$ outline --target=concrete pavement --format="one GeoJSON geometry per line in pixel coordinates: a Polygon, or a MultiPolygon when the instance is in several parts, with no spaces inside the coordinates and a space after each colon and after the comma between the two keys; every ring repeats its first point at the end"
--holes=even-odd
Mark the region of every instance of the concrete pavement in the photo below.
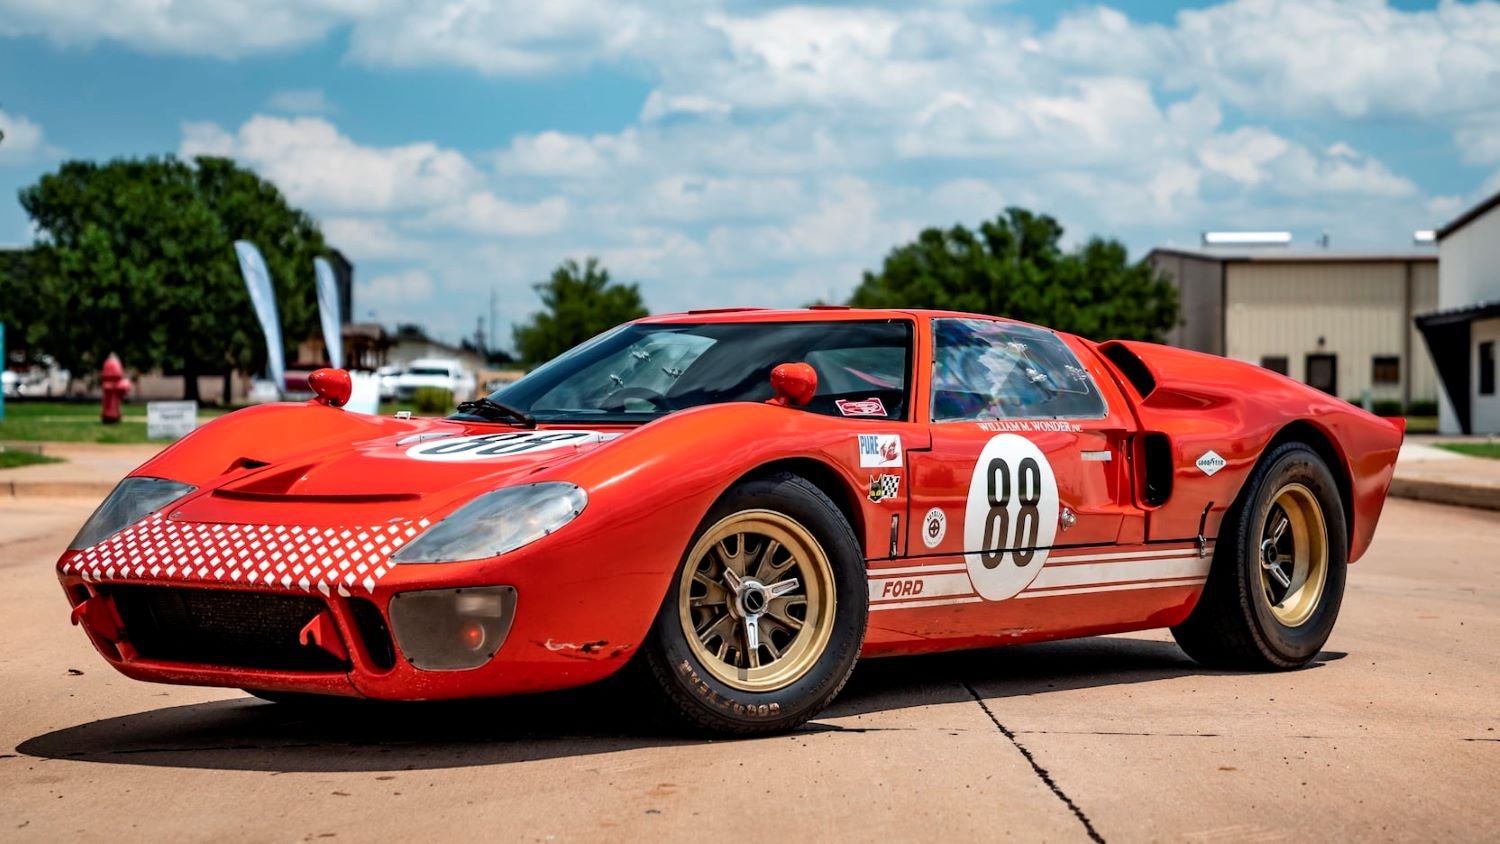
{"type": "Polygon", "coordinates": [[[66,604],[51,573],[54,558],[96,502],[21,497],[0,508],[0,802],[0,839],[21,841],[331,840],[701,840],[705,838],[1060,841],[1497,840],[1500,829],[1500,666],[1494,651],[1500,640],[1500,514],[1400,500],[1389,502],[1371,553],[1351,570],[1341,621],[1320,660],[1301,672],[1255,675],[1204,672],[1186,660],[1161,632],[863,664],[832,710],[792,736],[742,741],[695,741],[651,727],[630,697],[613,688],[460,706],[356,707],[310,715],[253,700],[234,691],[146,685],[116,675],[66,622],[66,604]]]}
{"type": "Polygon", "coordinates": [[[103,497],[127,474],[166,447],[169,442],[135,445],[112,445],[89,443],[47,443],[8,443],[8,447],[60,458],[65,462],[40,464],[0,470],[0,499],[8,497],[103,497]]]}

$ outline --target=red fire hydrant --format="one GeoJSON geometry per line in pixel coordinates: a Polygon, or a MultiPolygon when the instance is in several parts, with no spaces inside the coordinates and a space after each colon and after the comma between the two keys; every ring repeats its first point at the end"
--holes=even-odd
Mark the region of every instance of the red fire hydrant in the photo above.
{"type": "Polygon", "coordinates": [[[121,421],[121,403],[124,396],[132,387],[129,379],[125,377],[122,364],[116,354],[111,353],[103,364],[100,375],[102,395],[101,421],[105,424],[115,424],[121,421]]]}

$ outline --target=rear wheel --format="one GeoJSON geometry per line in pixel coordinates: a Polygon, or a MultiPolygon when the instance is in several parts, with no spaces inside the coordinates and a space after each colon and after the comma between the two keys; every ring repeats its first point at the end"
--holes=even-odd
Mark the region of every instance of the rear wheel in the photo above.
{"type": "Polygon", "coordinates": [[[836,506],[818,488],[797,475],[779,474],[743,483],[729,491],[707,515],[687,551],[658,614],[644,657],[652,679],[673,712],[689,723],[716,732],[745,735],[787,730],[806,721],[830,702],[850,676],[863,639],[867,609],[863,560],[852,530],[836,506]]]}
{"type": "Polygon", "coordinates": [[[1210,575],[1197,607],[1184,623],[1172,629],[1175,640],[1192,659],[1207,666],[1253,670],[1293,669],[1312,661],[1331,633],[1341,605],[1348,553],[1346,522],[1336,483],[1326,463],[1304,443],[1286,443],[1265,457],[1247,483],[1248,495],[1225,518],[1210,575]]]}

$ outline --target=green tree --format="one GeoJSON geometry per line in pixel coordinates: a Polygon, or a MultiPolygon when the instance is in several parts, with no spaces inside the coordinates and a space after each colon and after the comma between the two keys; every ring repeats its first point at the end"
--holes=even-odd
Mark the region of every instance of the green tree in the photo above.
{"type": "Polygon", "coordinates": [[[1143,261],[1132,264],[1122,243],[1095,237],[1073,251],[1065,252],[1058,245],[1064,230],[1054,218],[1011,207],[993,221],[982,223],[976,232],[959,225],[946,230],[928,228],[914,242],[899,246],[888,254],[879,273],[867,272],[848,303],[858,307],[909,307],[944,309],[1004,316],[1098,339],[1137,339],[1158,341],[1177,321],[1177,298],[1172,284],[1143,261]]]}
{"type": "Polygon", "coordinates": [[[131,368],[183,374],[186,398],[198,399],[198,375],[223,373],[227,398],[230,372],[259,370],[266,364],[263,337],[240,275],[232,244],[237,238],[252,241],[261,249],[271,273],[287,352],[316,328],[316,303],[312,259],[326,250],[316,222],[286,202],[274,185],[225,158],[200,157],[189,163],[171,157],[107,162],[70,161],[20,192],[20,201],[40,231],[33,251],[40,271],[23,280],[35,300],[35,316],[26,327],[27,340],[34,349],[50,354],[74,373],[93,373],[112,350],[131,368]]]}
{"type": "Polygon", "coordinates": [[[546,309],[532,316],[530,323],[514,327],[514,339],[520,360],[528,366],[540,364],[615,325],[648,315],[636,284],[612,283],[607,270],[601,266],[596,258],[590,257],[582,267],[573,259],[565,260],[553,273],[548,281],[534,285],[546,309]]]}

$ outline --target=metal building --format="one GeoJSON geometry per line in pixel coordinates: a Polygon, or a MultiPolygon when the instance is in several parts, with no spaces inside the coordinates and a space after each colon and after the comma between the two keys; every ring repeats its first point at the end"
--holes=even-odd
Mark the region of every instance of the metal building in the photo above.
{"type": "Polygon", "coordinates": [[[1443,384],[1439,429],[1442,433],[1500,434],[1500,392],[1497,388],[1497,350],[1500,346],[1500,193],[1496,193],[1436,232],[1441,262],[1437,311],[1420,315],[1416,321],[1436,362],[1443,384]]]}
{"type": "Polygon", "coordinates": [[[1352,401],[1363,400],[1367,390],[1372,402],[1399,403],[1404,412],[1415,403],[1430,404],[1437,399],[1437,380],[1432,361],[1413,323],[1413,315],[1435,308],[1438,301],[1438,256],[1431,250],[1394,253],[1308,252],[1266,248],[1193,250],[1166,247],[1153,250],[1146,259],[1175,282],[1181,308],[1180,324],[1166,338],[1170,344],[1258,364],[1352,401]]]}

